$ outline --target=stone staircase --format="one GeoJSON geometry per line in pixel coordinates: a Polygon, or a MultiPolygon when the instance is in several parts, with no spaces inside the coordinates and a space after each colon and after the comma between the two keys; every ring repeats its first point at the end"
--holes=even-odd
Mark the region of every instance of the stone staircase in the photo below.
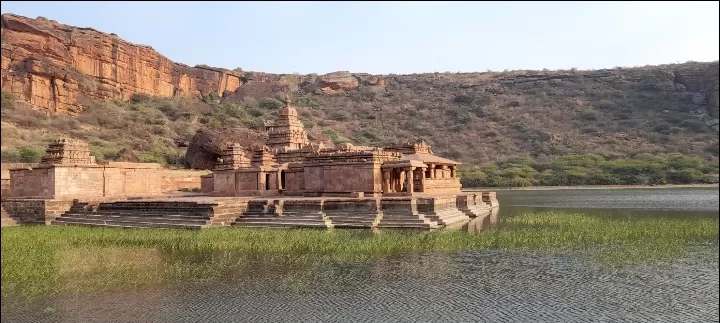
{"type": "Polygon", "coordinates": [[[382,217],[377,224],[377,228],[407,228],[430,229],[440,228],[441,226],[437,221],[430,219],[419,213],[415,212],[400,213],[398,212],[391,212],[389,213],[384,213],[382,217]]]}
{"type": "Polygon", "coordinates": [[[243,210],[243,203],[226,203],[222,204],[212,203],[161,201],[121,201],[119,202],[100,203],[93,205],[89,203],[76,202],[70,210],[51,222],[52,225],[76,225],[98,227],[137,228],[164,228],[199,229],[207,227],[228,225],[228,219],[232,219],[243,210]]]}
{"type": "Polygon", "coordinates": [[[336,211],[334,212],[326,212],[327,216],[332,223],[333,227],[338,228],[347,228],[370,229],[377,226],[383,216],[382,213],[351,213],[336,211]]]}
{"type": "Polygon", "coordinates": [[[322,211],[322,201],[318,200],[311,200],[307,201],[293,200],[278,201],[268,200],[252,200],[248,202],[247,211],[243,212],[235,221],[233,225],[237,227],[265,227],[288,228],[333,228],[332,222],[322,211]]]}
{"type": "Polygon", "coordinates": [[[447,208],[432,212],[428,212],[423,215],[428,219],[434,221],[443,226],[448,226],[460,222],[467,222],[470,218],[468,215],[456,208],[447,208]]]}
{"type": "Polygon", "coordinates": [[[335,228],[347,228],[370,229],[376,227],[383,216],[378,200],[373,199],[366,200],[328,200],[324,201],[323,209],[335,228]]]}

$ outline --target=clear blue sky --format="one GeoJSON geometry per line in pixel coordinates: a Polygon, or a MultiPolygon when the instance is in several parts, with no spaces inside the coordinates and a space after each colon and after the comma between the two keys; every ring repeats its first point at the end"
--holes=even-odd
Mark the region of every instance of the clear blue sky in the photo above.
{"type": "Polygon", "coordinates": [[[114,33],[131,42],[151,46],[172,60],[190,65],[203,64],[232,69],[240,66],[243,70],[276,73],[325,73],[342,70],[377,74],[435,72],[473,72],[524,69],[565,69],[573,67],[588,69],[680,62],[719,60],[719,35],[718,2],[372,2],[34,2],[2,1],[2,12],[32,17],[43,16],[69,25],[94,28],[107,33],[114,33]]]}

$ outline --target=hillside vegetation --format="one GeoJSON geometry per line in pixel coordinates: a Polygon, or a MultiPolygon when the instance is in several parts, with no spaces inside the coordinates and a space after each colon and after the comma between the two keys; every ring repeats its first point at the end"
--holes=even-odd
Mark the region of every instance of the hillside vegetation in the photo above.
{"type": "Polygon", "coordinates": [[[122,149],[130,149],[144,161],[181,166],[184,152],[176,143],[190,140],[197,129],[237,127],[261,130],[264,120],[272,120],[286,93],[290,93],[308,132],[316,136],[328,136],[336,143],[349,142],[366,145],[382,145],[401,140],[426,139],[437,154],[463,162],[462,175],[466,186],[508,186],[598,184],[693,183],[709,181],[709,176],[717,173],[718,151],[717,111],[708,92],[697,85],[708,71],[717,75],[718,63],[692,63],[596,71],[530,71],[471,73],[445,73],[386,76],[390,80],[386,86],[360,84],[356,89],[321,92],[310,76],[293,78],[270,92],[252,91],[264,83],[249,82],[238,91],[223,96],[208,95],[200,99],[162,98],[136,94],[128,101],[94,100],[78,115],[51,115],[31,109],[3,91],[2,100],[2,162],[33,162],[39,160],[48,141],[63,135],[88,140],[97,160],[114,160],[122,149]],[[695,81],[677,77],[688,74],[697,76],[695,81]]]}

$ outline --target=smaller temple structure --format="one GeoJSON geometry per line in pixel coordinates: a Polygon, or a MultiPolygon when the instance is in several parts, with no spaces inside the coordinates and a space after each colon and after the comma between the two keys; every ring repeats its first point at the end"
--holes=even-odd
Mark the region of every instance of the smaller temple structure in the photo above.
{"type": "Polygon", "coordinates": [[[160,195],[162,190],[161,165],[153,163],[134,163],[112,162],[104,164],[97,164],[94,157],[90,155],[90,151],[87,143],[81,140],[64,138],[51,142],[37,167],[31,167],[9,169],[10,185],[7,198],[64,199],[82,198],[138,196],[147,196],[160,195]]]}
{"type": "Polygon", "coordinates": [[[41,164],[46,164],[89,165],[96,164],[94,157],[90,155],[90,150],[88,144],[81,140],[64,138],[66,139],[60,139],[50,143],[40,163],[41,164]]]}

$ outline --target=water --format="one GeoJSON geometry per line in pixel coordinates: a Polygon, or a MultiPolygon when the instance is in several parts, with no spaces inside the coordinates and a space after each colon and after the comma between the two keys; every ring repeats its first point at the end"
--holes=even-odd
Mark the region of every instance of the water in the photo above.
{"type": "MultiPolygon", "coordinates": [[[[568,253],[477,251],[454,254],[433,253],[390,257],[368,263],[345,265],[322,262],[303,266],[278,268],[278,264],[258,262],[245,277],[205,282],[197,281],[178,286],[124,292],[57,295],[19,305],[4,299],[2,305],[2,322],[679,322],[718,322],[718,246],[715,242],[694,247],[684,256],[660,263],[617,268],[598,267],[582,256],[568,253]]],[[[515,216],[519,213],[558,209],[597,213],[611,213],[620,216],[699,217],[718,218],[718,189],[624,189],[613,190],[498,191],[499,218],[515,216]]],[[[476,231],[494,223],[488,218],[471,225],[476,231]]]]}

